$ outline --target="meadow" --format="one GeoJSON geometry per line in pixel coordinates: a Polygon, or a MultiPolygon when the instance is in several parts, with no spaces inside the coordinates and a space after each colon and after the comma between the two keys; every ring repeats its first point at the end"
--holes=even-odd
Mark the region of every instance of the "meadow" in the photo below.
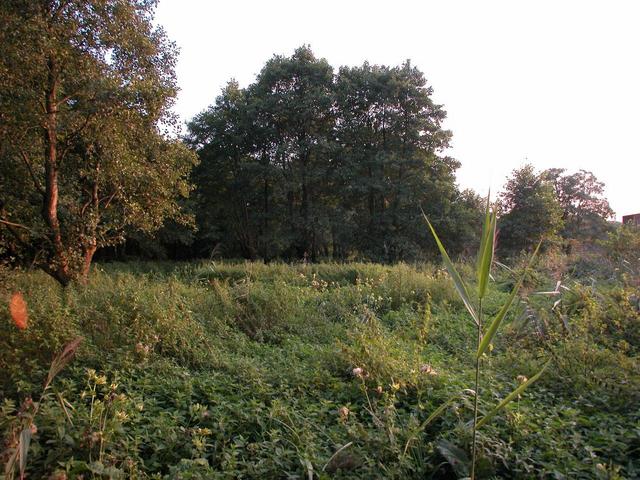
{"type": "MultiPolygon", "coordinates": [[[[3,272],[1,297],[8,301],[11,291],[21,291],[28,307],[28,328],[17,329],[5,307],[0,315],[0,429],[4,464],[35,401],[40,403],[31,431],[24,478],[183,478],[285,478],[289,479],[462,478],[469,475],[475,343],[474,327],[447,273],[438,264],[346,264],[228,262],[140,262],[96,264],[88,286],[73,284],[64,290],[43,272],[3,272]],[[42,388],[52,359],[70,340],[83,338],[75,356],[56,377],[42,400],[42,388]],[[441,415],[425,422],[442,405],[441,415]]],[[[542,258],[525,280],[521,295],[483,359],[480,413],[485,413],[551,359],[542,377],[479,431],[476,478],[622,479],[640,477],[640,301],[635,284],[619,278],[614,281],[574,270],[562,273],[563,283],[558,285],[557,259],[542,258]]],[[[509,294],[522,265],[496,269],[484,301],[486,314],[495,314],[509,294]]],[[[473,285],[472,267],[460,263],[461,276],[473,285]]]]}

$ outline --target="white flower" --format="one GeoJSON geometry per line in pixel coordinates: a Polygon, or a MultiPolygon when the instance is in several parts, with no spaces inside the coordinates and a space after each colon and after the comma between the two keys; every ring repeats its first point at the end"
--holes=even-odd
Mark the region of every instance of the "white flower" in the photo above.
{"type": "Polygon", "coordinates": [[[353,368],[352,372],[353,376],[361,378],[363,375],[363,369],[359,367],[355,367],[357,368],[353,368]]]}

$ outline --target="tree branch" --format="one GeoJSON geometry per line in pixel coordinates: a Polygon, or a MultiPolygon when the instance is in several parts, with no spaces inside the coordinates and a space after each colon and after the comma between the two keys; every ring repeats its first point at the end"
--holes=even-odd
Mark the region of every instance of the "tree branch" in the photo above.
{"type": "Polygon", "coordinates": [[[20,149],[20,153],[23,160],[28,170],[36,188],[44,197],[45,191],[44,189],[38,180],[36,176],[30,161],[28,155],[24,150],[20,149]]]}
{"type": "Polygon", "coordinates": [[[32,232],[33,231],[29,228],[21,224],[15,223],[4,219],[0,219],[0,223],[6,225],[10,227],[14,227],[24,229],[30,232],[32,232]]]}
{"type": "Polygon", "coordinates": [[[107,201],[103,208],[106,210],[109,206],[111,202],[114,198],[117,192],[117,190],[116,189],[108,198],[107,196],[107,201]]]}
{"type": "Polygon", "coordinates": [[[76,137],[88,126],[89,122],[94,115],[88,115],[85,119],[81,126],[66,136],[64,140],[61,142],[64,146],[60,154],[59,159],[60,161],[64,158],[71,147],[72,143],[70,142],[76,137]]]}

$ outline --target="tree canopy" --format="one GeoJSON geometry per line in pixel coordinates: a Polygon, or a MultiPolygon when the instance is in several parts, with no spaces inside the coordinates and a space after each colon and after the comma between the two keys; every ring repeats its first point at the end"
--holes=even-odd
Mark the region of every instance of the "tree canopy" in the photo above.
{"type": "Polygon", "coordinates": [[[503,252],[513,252],[529,248],[537,243],[543,236],[549,240],[564,240],[568,247],[571,242],[566,241],[591,242],[596,239],[603,239],[610,228],[608,221],[614,213],[604,195],[604,184],[597,179],[593,173],[582,170],[572,174],[566,173],[566,169],[554,168],[536,172],[532,165],[526,165],[514,171],[507,181],[499,200],[502,213],[500,224],[500,242],[503,252]]]}
{"type": "Polygon", "coordinates": [[[556,196],[552,183],[544,172],[537,173],[532,165],[528,164],[513,171],[511,177],[507,180],[499,199],[501,214],[499,225],[499,246],[503,252],[513,252],[533,247],[543,238],[553,240],[563,227],[562,208],[556,196]]]}
{"type": "Polygon", "coordinates": [[[555,196],[562,209],[563,228],[562,233],[563,237],[568,238],[591,239],[602,236],[607,229],[607,221],[612,217],[614,213],[604,195],[604,184],[597,179],[593,173],[583,170],[568,175],[565,169],[554,168],[546,170],[544,174],[553,185],[555,196]]]}
{"type": "Polygon", "coordinates": [[[175,137],[175,119],[169,110],[177,91],[174,71],[177,49],[153,23],[154,0],[96,0],[42,1],[6,0],[0,6],[0,165],[0,220],[4,228],[1,234],[4,248],[40,267],[65,285],[78,276],[87,273],[96,249],[122,241],[126,227],[148,232],[156,231],[167,218],[189,221],[179,209],[177,197],[186,196],[190,189],[187,177],[196,157],[175,137]]]}
{"type": "Polygon", "coordinates": [[[267,62],[254,83],[243,89],[235,82],[230,82],[213,105],[193,119],[189,126],[189,141],[198,152],[201,162],[193,177],[197,186],[199,235],[204,244],[222,242],[228,254],[269,259],[274,257],[315,259],[320,256],[344,259],[355,256],[390,261],[416,257],[431,248],[419,211],[421,205],[434,219],[442,230],[458,240],[452,248],[461,251],[469,236],[468,227],[457,220],[470,217],[465,212],[480,205],[457,189],[454,174],[460,163],[443,154],[450,141],[450,132],[441,128],[446,112],[432,100],[432,91],[421,72],[408,62],[398,67],[377,66],[366,63],[359,67],[342,67],[336,73],[326,60],[317,58],[308,46],[296,50],[291,57],[275,56],[267,62]]]}

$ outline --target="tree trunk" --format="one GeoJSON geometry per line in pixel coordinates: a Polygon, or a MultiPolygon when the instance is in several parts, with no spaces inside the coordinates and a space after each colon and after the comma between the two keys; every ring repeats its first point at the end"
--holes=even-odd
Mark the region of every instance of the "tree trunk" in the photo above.
{"type": "Polygon", "coordinates": [[[268,233],[269,225],[268,221],[269,211],[269,183],[267,178],[265,175],[264,182],[263,195],[263,199],[264,203],[263,208],[264,215],[263,220],[263,230],[262,234],[263,252],[263,258],[266,263],[269,259],[269,237],[268,233]]]}
{"type": "Polygon", "coordinates": [[[88,283],[89,275],[93,257],[97,249],[96,243],[94,238],[93,243],[83,249],[83,257],[82,282],[85,286],[88,283]]]}
{"type": "Polygon", "coordinates": [[[59,192],[58,186],[57,119],[57,97],[58,83],[56,62],[53,58],[49,58],[48,65],[49,70],[47,88],[45,94],[46,124],[44,128],[45,162],[45,192],[42,215],[50,230],[50,234],[53,245],[53,264],[50,274],[64,286],[68,285],[71,279],[71,274],[62,238],[61,228],[57,213],[59,192]]]}

